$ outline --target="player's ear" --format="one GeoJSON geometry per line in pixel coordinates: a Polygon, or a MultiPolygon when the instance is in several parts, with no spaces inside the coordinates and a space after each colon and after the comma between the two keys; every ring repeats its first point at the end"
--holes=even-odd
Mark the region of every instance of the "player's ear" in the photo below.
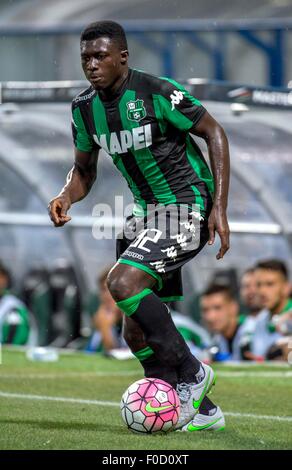
{"type": "Polygon", "coordinates": [[[129,56],[128,50],[124,50],[122,51],[121,52],[121,64],[124,65],[127,63],[128,59],[128,54],[129,56]]]}

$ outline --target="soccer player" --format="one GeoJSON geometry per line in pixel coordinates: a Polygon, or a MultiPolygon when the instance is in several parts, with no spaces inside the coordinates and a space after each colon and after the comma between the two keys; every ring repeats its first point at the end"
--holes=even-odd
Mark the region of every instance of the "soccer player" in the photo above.
{"type": "Polygon", "coordinates": [[[181,404],[179,427],[190,426],[190,430],[208,428],[224,420],[222,413],[206,396],[214,382],[213,370],[192,356],[184,340],[175,327],[167,307],[163,302],[182,295],[180,268],[198,253],[208,241],[210,245],[214,243],[216,230],[222,242],[216,259],[221,259],[229,248],[229,231],[226,213],[229,181],[229,157],[228,142],[223,129],[198,101],[181,85],[170,79],[157,77],[128,67],[128,47],[124,30],[119,24],[109,21],[100,21],[89,25],[81,34],[81,60],[84,73],[91,86],[76,97],[72,104],[73,135],[75,146],[75,163],[60,194],[49,202],[49,214],[55,226],[62,226],[71,219],[68,214],[71,204],[81,200],[88,194],[95,180],[98,152],[102,148],[112,157],[113,162],[126,180],[134,198],[133,216],[127,220],[123,239],[119,239],[117,245],[118,261],[108,275],[108,287],[118,306],[125,314],[125,337],[144,368],[145,375],[164,379],[177,388],[181,404]],[[207,142],[212,174],[208,167],[191,133],[201,137],[207,142]],[[197,426],[196,416],[204,407],[206,419],[197,426]],[[165,211],[165,229],[160,227],[159,215],[165,211]],[[174,233],[172,221],[176,218],[178,230],[174,233]]]}

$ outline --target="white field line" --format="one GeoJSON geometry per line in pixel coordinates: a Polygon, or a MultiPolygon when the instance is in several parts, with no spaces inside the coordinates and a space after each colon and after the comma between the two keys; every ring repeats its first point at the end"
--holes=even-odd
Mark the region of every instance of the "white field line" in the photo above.
{"type": "MultiPolygon", "coordinates": [[[[40,374],[35,373],[31,374],[20,374],[0,373],[0,379],[16,379],[20,380],[31,379],[41,380],[67,378],[88,378],[111,377],[141,376],[143,372],[126,370],[127,371],[107,372],[98,371],[94,372],[61,372],[58,374],[54,373],[40,374]]],[[[219,377],[230,378],[282,378],[292,378],[292,371],[276,371],[271,371],[216,371],[216,375],[219,377]]]]}
{"type": "Polygon", "coordinates": [[[219,371],[215,373],[220,377],[226,377],[230,378],[237,377],[244,377],[249,378],[247,377],[255,378],[259,377],[260,378],[291,378],[292,376],[292,371],[282,371],[284,372],[276,371],[257,371],[259,372],[253,371],[219,371]]]}
{"type": "Polygon", "coordinates": [[[227,412],[224,411],[224,415],[233,417],[244,418],[256,419],[267,420],[279,421],[288,422],[292,422],[292,416],[278,416],[264,415],[260,415],[249,413],[228,412],[227,412]]]}
{"type": "MultiPolygon", "coordinates": [[[[64,397],[59,397],[38,395],[24,394],[4,392],[0,391],[0,398],[6,398],[19,399],[41,401],[48,401],[69,403],[80,404],[85,404],[98,406],[113,407],[118,407],[121,405],[117,402],[104,401],[96,400],[84,399],[64,397]]],[[[280,416],[260,415],[248,413],[224,412],[225,415],[233,417],[264,420],[269,420],[283,422],[292,422],[292,416],[280,416]]]]}
{"type": "Polygon", "coordinates": [[[48,396],[38,395],[24,394],[4,392],[0,391],[0,397],[7,398],[21,399],[30,400],[45,401],[64,402],[69,403],[84,404],[102,406],[106,406],[115,407],[120,406],[118,402],[102,401],[96,400],[84,399],[65,397],[60,397],[48,396]]]}

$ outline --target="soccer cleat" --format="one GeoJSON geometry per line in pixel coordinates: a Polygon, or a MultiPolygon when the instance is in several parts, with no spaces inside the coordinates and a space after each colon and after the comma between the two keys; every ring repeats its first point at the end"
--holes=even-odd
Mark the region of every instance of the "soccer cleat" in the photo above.
{"type": "Polygon", "coordinates": [[[212,415],[204,415],[200,413],[196,414],[192,421],[191,421],[185,425],[180,429],[178,431],[190,432],[206,430],[213,431],[217,431],[225,429],[225,420],[224,415],[221,409],[217,405],[216,412],[212,415]]]}
{"type": "Polygon", "coordinates": [[[210,391],[212,386],[215,382],[215,375],[213,369],[209,366],[202,363],[201,366],[204,373],[204,377],[200,383],[181,383],[177,385],[177,393],[179,397],[180,401],[180,416],[177,424],[175,429],[181,428],[192,420],[199,411],[200,406],[206,394],[210,391]]]}

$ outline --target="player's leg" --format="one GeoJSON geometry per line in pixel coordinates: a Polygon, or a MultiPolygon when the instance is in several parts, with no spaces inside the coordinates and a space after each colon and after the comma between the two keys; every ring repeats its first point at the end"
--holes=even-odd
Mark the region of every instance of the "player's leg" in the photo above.
{"type": "Polygon", "coordinates": [[[177,369],[178,381],[177,391],[179,395],[181,404],[180,418],[178,426],[183,426],[198,412],[204,398],[210,389],[214,381],[214,373],[208,365],[203,364],[191,355],[190,351],[184,340],[176,328],[166,306],[162,302],[159,297],[152,292],[154,281],[150,278],[155,278],[158,282],[157,289],[159,293],[163,284],[160,273],[167,273],[178,269],[197,254],[205,244],[207,237],[203,239],[201,243],[197,236],[201,232],[200,228],[194,232],[194,222],[196,225],[198,218],[190,213],[181,215],[176,207],[167,206],[167,208],[160,207],[147,216],[147,220],[143,219],[137,228],[134,239],[122,253],[118,261],[109,276],[109,288],[119,307],[129,316],[138,323],[144,334],[146,342],[154,352],[160,362],[177,369]],[[125,277],[125,271],[119,271],[118,267],[124,265],[139,268],[131,272],[129,269],[125,277]],[[161,225],[157,219],[158,212],[166,217],[166,226],[161,225]],[[138,270],[148,273],[148,279],[145,275],[141,284],[137,281],[139,277],[138,270]],[[176,223],[175,232],[171,231],[173,227],[172,220],[176,223]],[[193,240],[198,247],[194,248],[193,240]],[[187,218],[183,218],[186,214],[187,218]]]}
{"type": "MultiPolygon", "coordinates": [[[[139,360],[144,370],[145,377],[152,377],[164,380],[172,385],[176,389],[178,381],[178,376],[177,371],[173,368],[160,362],[151,348],[147,344],[143,332],[137,323],[129,317],[125,316],[123,322],[123,335],[129,347],[133,353],[139,360]]],[[[181,430],[191,432],[201,430],[216,430],[224,428],[224,417],[221,409],[214,404],[207,396],[205,396],[199,409],[199,413],[194,417],[191,413],[189,422],[181,430]]]]}
{"type": "MultiPolygon", "coordinates": [[[[166,364],[160,362],[152,349],[146,344],[144,334],[136,321],[129,317],[124,316],[123,321],[123,336],[130,349],[140,362],[144,370],[145,377],[153,377],[160,378],[171,384],[175,389],[178,381],[178,377],[176,369],[166,364]]],[[[122,254],[129,246],[133,240],[132,239],[128,239],[124,231],[118,235],[116,242],[116,260],[118,260],[122,254]]],[[[129,235],[134,227],[134,217],[129,217],[126,219],[124,229],[129,235]]],[[[162,294],[169,295],[169,287],[171,293],[173,290],[173,286],[168,281],[166,284],[166,291],[162,290],[162,294]]],[[[181,277],[180,272],[178,277],[174,280],[175,286],[182,289],[181,277]]],[[[155,293],[156,288],[154,285],[153,289],[155,293]]]]}
{"type": "Polygon", "coordinates": [[[163,380],[170,384],[176,389],[178,381],[178,374],[176,368],[172,367],[169,365],[161,362],[148,344],[146,343],[144,335],[139,325],[130,317],[124,316],[123,323],[123,335],[125,340],[132,352],[140,362],[144,370],[145,377],[154,378],[158,378],[163,380]]]}
{"type": "Polygon", "coordinates": [[[127,264],[121,264],[117,263],[112,269],[108,276],[108,287],[113,297],[120,309],[138,323],[144,334],[147,343],[155,353],[161,362],[177,369],[181,382],[188,383],[199,381],[203,372],[200,361],[193,357],[185,341],[177,330],[165,304],[155,295],[151,289],[156,282],[155,278],[143,270],[127,264]]]}

